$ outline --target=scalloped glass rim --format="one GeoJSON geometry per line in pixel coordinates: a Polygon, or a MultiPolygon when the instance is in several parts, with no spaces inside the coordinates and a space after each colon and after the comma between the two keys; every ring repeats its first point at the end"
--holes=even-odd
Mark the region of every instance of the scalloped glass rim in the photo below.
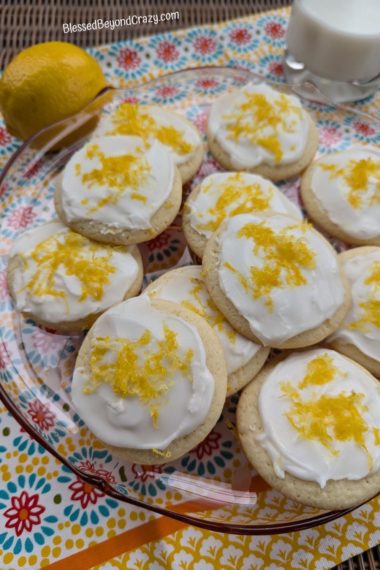
{"type": "MultiPolygon", "coordinates": [[[[281,522],[270,524],[255,524],[251,525],[228,522],[218,522],[202,519],[143,501],[120,493],[105,480],[98,476],[92,475],[74,465],[52,445],[43,436],[25,416],[7,391],[7,383],[0,381],[0,399],[20,424],[38,443],[59,460],[73,473],[106,494],[121,501],[145,508],[162,515],[168,516],[186,523],[216,531],[243,534],[274,534],[305,529],[331,521],[353,510],[352,508],[341,511],[329,511],[297,521],[281,522]]],[[[106,88],[82,111],[74,116],[44,128],[19,147],[6,164],[0,176],[0,198],[2,194],[2,187],[12,168],[22,156],[41,135],[45,135],[57,128],[68,127],[57,137],[60,138],[85,123],[95,114],[99,114],[100,110],[94,108],[94,103],[101,101],[103,96],[108,93],[119,94],[125,98],[140,94],[156,86],[166,83],[177,83],[182,77],[189,81],[191,77],[208,77],[214,75],[223,78],[231,78],[239,82],[258,81],[263,80],[285,91],[293,92],[292,88],[285,84],[272,82],[261,76],[241,68],[217,67],[192,68],[165,75],[135,87],[122,89],[106,88]]],[[[380,124],[380,119],[344,105],[330,105],[336,109],[344,113],[348,112],[380,124]]],[[[53,140],[37,151],[32,163],[33,166],[57,141],[53,140]]],[[[216,505],[211,499],[201,501],[197,500],[197,504],[204,504],[203,510],[207,510],[216,505]]],[[[310,106],[310,101],[303,101],[310,106]]],[[[81,141],[71,146],[77,146],[81,141]]],[[[4,341],[2,346],[6,349],[4,341]]],[[[13,368],[17,370],[10,360],[13,368]]]]}

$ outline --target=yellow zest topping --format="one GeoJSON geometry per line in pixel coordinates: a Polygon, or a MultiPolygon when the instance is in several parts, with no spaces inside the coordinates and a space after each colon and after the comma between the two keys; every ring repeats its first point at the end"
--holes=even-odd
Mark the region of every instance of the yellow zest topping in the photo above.
{"type": "Polygon", "coordinates": [[[372,431],[373,431],[374,438],[375,442],[375,445],[380,445],[380,429],[374,427],[372,431]]]}
{"type": "Polygon", "coordinates": [[[302,116],[302,109],[293,103],[291,99],[285,94],[279,94],[277,98],[273,101],[269,101],[263,93],[246,93],[244,101],[239,105],[237,110],[225,115],[223,118],[231,123],[227,124],[228,138],[235,140],[245,139],[251,143],[261,146],[272,153],[276,162],[280,162],[283,157],[283,151],[280,143],[279,136],[281,130],[287,133],[294,133],[296,128],[297,122],[302,116]],[[295,120],[290,120],[291,114],[295,115],[295,120]]]}
{"type": "Polygon", "coordinates": [[[172,454],[170,451],[163,451],[156,448],[152,448],[152,452],[158,456],[161,457],[170,458],[172,454]]]}
{"type": "Polygon", "coordinates": [[[179,155],[185,155],[191,152],[193,148],[191,144],[184,140],[183,136],[181,132],[175,128],[171,126],[161,126],[156,128],[154,135],[162,144],[169,146],[179,155]]]}
{"type": "Polygon", "coordinates": [[[351,323],[348,328],[352,330],[359,330],[364,333],[371,331],[371,325],[379,329],[380,327],[380,262],[373,262],[369,276],[364,280],[364,284],[369,285],[370,289],[369,297],[368,301],[362,302],[359,306],[362,311],[362,315],[360,319],[351,323]]]}
{"type": "Polygon", "coordinates": [[[102,382],[109,384],[116,395],[123,398],[136,397],[149,408],[153,426],[157,427],[159,416],[159,408],[173,383],[173,377],[178,370],[190,380],[192,379],[190,367],[194,352],[190,349],[181,355],[176,333],[165,324],[163,328],[164,338],[159,340],[153,338],[151,332],[147,330],[135,341],[122,338],[97,337],[93,343],[90,356],[91,379],[82,391],[87,394],[92,394],[102,382]],[[110,361],[110,350],[114,358],[110,361]]]}
{"type": "Polygon", "coordinates": [[[339,378],[345,378],[346,374],[339,370],[335,365],[331,356],[326,353],[312,359],[308,364],[305,376],[299,383],[297,388],[291,386],[290,382],[282,382],[281,387],[282,394],[291,400],[291,409],[285,414],[288,420],[301,437],[318,442],[328,449],[335,456],[339,454],[334,445],[335,441],[353,441],[365,451],[368,457],[369,464],[372,465],[372,458],[369,454],[365,442],[365,435],[371,430],[374,437],[374,443],[380,446],[380,430],[376,428],[370,428],[363,415],[369,409],[361,402],[366,395],[352,391],[332,395],[322,394],[319,398],[314,392],[309,399],[302,399],[302,391],[306,388],[314,386],[321,386],[339,378]]]}
{"type": "MultiPolygon", "coordinates": [[[[232,343],[236,342],[237,334],[228,324],[221,312],[218,309],[207,292],[204,284],[200,278],[193,277],[189,280],[193,285],[189,292],[189,293],[193,300],[183,300],[180,304],[184,307],[193,312],[206,319],[211,326],[219,330],[224,332],[232,343]],[[207,296],[204,300],[202,297],[202,292],[207,296]]],[[[153,298],[157,296],[158,291],[153,290],[150,294],[153,298]]]]}
{"type": "Polygon", "coordinates": [[[111,262],[112,253],[116,248],[105,245],[99,245],[76,233],[70,231],[64,234],[55,234],[37,245],[31,253],[31,257],[38,266],[38,270],[26,286],[30,291],[32,295],[41,296],[48,295],[59,298],[65,298],[67,294],[56,286],[56,274],[59,269],[63,269],[66,275],[77,277],[81,285],[81,294],[79,298],[80,303],[89,297],[98,301],[103,298],[105,286],[110,283],[110,276],[117,270],[111,262]]]}
{"type": "Polygon", "coordinates": [[[380,202],[380,161],[376,161],[371,158],[357,160],[351,159],[343,168],[336,164],[326,164],[322,163],[318,164],[321,169],[330,173],[330,179],[337,177],[342,178],[348,187],[347,202],[355,209],[366,208],[374,205],[380,202]]]}
{"type": "Polygon", "coordinates": [[[312,269],[316,267],[314,252],[310,249],[305,239],[295,237],[289,232],[294,228],[300,228],[306,232],[307,226],[298,224],[284,228],[276,233],[270,226],[264,222],[247,224],[238,231],[237,237],[242,237],[253,241],[255,254],[261,253],[264,260],[262,267],[250,267],[250,279],[241,274],[228,262],[223,265],[228,269],[237,274],[242,285],[246,291],[251,293],[255,299],[262,297],[266,297],[265,304],[272,310],[274,305],[270,294],[274,288],[295,287],[307,284],[307,280],[301,269],[312,269]]]}
{"type": "MultiPolygon", "coordinates": [[[[206,223],[200,223],[196,226],[199,230],[216,231],[225,218],[255,211],[263,211],[269,209],[273,193],[270,188],[264,192],[260,184],[243,184],[243,177],[241,173],[236,173],[228,177],[221,185],[218,191],[219,195],[214,206],[209,208],[206,213],[214,218],[206,223]]],[[[203,190],[206,194],[212,185],[210,183],[203,190]]]]}
{"type": "Polygon", "coordinates": [[[332,357],[327,354],[324,354],[320,356],[315,358],[308,363],[307,369],[307,373],[299,385],[300,389],[305,388],[311,385],[322,385],[332,381],[334,378],[337,371],[333,361],[332,357]]]}
{"type": "Polygon", "coordinates": [[[147,197],[137,192],[133,192],[132,194],[131,192],[131,198],[137,200],[142,201],[144,203],[148,202],[147,201],[147,197]]]}
{"type": "Polygon", "coordinates": [[[227,323],[223,315],[216,306],[209,295],[205,290],[205,286],[203,282],[196,278],[191,278],[191,282],[195,285],[190,291],[190,294],[195,299],[195,304],[186,300],[181,303],[183,306],[197,313],[208,321],[210,325],[220,331],[226,333],[231,343],[235,343],[237,338],[236,333],[227,323]],[[202,300],[201,295],[201,291],[206,292],[206,301],[202,300]]]}
{"type": "MultiPolygon", "coordinates": [[[[97,158],[100,162],[100,166],[88,172],[82,173],[80,165],[77,174],[82,176],[82,182],[90,189],[96,186],[105,186],[108,191],[107,195],[99,201],[95,206],[90,209],[90,212],[94,212],[109,204],[117,204],[120,198],[128,188],[136,190],[147,181],[150,173],[150,166],[147,160],[143,155],[141,150],[133,154],[125,154],[117,156],[107,156],[102,152],[96,143],[88,147],[86,154],[86,158],[92,159],[97,158]]],[[[132,192],[130,198],[146,202],[146,197],[138,192],[132,192]]]]}
{"type": "Polygon", "coordinates": [[[185,140],[183,133],[179,130],[172,126],[159,125],[148,111],[144,110],[144,107],[137,104],[124,103],[112,114],[112,120],[114,127],[111,131],[107,132],[108,136],[117,134],[138,136],[144,139],[145,143],[150,138],[158,139],[163,144],[170,147],[179,155],[186,155],[192,151],[193,146],[185,140]]]}
{"type": "Polygon", "coordinates": [[[302,400],[299,395],[292,395],[292,408],[286,415],[292,426],[303,438],[317,441],[324,446],[335,456],[339,453],[334,447],[334,441],[354,441],[367,452],[364,436],[368,430],[368,425],[362,415],[367,409],[362,403],[364,394],[350,393],[342,393],[338,395],[323,395],[317,399],[313,397],[309,400],[302,400]]]}

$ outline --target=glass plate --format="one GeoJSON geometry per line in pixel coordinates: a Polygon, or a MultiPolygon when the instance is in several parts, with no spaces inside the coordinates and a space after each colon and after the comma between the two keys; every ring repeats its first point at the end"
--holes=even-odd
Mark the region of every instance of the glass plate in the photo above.
{"type": "MultiPolygon", "coordinates": [[[[6,166],[0,179],[1,220],[0,285],[3,293],[0,299],[1,322],[0,329],[0,398],[26,431],[65,465],[89,484],[116,498],[189,523],[217,531],[250,534],[278,533],[299,530],[332,520],[349,511],[326,512],[293,502],[271,488],[250,468],[237,440],[235,426],[236,395],[227,399],[221,418],[209,436],[195,449],[177,461],[160,466],[147,466],[127,463],[111,452],[91,434],[73,407],[70,396],[70,382],[76,355],[84,335],[67,336],[39,327],[30,319],[25,319],[14,311],[6,286],[5,272],[8,251],[15,238],[26,229],[51,220],[54,216],[53,196],[55,178],[73,152],[85,142],[86,135],[72,144],[66,137],[67,145],[62,151],[51,151],[56,142],[80,127],[82,132],[92,130],[100,112],[108,112],[124,100],[164,105],[183,112],[204,134],[210,103],[227,89],[261,79],[247,70],[226,68],[199,68],[177,72],[132,89],[120,89],[104,91],[80,114],[42,131],[18,149],[6,166]],[[33,148],[37,141],[44,146],[39,151],[33,148]]],[[[320,128],[320,154],[346,148],[354,142],[380,143],[379,123],[376,118],[347,108],[309,102],[305,100],[304,105],[314,116],[320,128]]],[[[155,239],[141,246],[145,269],[144,285],[159,274],[175,266],[189,264],[191,260],[177,219],[172,226],[155,239]]],[[[220,169],[208,154],[194,180],[184,188],[184,195],[204,177],[220,169]]],[[[293,179],[279,185],[289,198],[299,204],[299,179],[293,179]]]]}

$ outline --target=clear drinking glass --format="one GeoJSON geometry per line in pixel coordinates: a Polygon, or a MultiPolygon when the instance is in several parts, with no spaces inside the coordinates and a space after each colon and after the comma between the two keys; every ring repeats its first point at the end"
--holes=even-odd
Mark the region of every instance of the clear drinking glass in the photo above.
{"type": "Polygon", "coordinates": [[[380,85],[380,0],[294,0],[287,32],[287,47],[284,58],[284,68],[287,81],[303,95],[307,97],[311,90],[307,88],[311,83],[321,95],[335,103],[360,100],[374,93],[380,85]]]}

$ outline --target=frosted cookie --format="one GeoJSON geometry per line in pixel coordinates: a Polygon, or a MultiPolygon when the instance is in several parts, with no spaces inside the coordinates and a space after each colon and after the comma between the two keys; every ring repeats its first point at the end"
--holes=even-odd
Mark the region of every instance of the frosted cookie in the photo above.
{"type": "Polygon", "coordinates": [[[168,109],[157,106],[133,104],[125,102],[110,114],[103,117],[96,131],[94,136],[127,135],[142,137],[146,143],[151,144],[156,140],[162,143],[170,152],[179,170],[183,183],[187,182],[196,174],[203,160],[204,148],[203,142],[200,134],[194,125],[184,117],[168,109]]]}
{"type": "Polygon", "coordinates": [[[208,123],[208,144],[213,155],[227,170],[243,170],[256,173],[272,180],[279,180],[293,176],[303,171],[313,158],[318,146],[318,131],[309,114],[303,109],[298,98],[276,91],[266,84],[256,84],[250,83],[245,86],[227,93],[216,100],[212,105],[208,123]]]}
{"type": "Polygon", "coordinates": [[[170,225],[179,211],[182,195],[181,179],[172,157],[164,146],[155,141],[148,148],[140,137],[113,136],[100,138],[89,142],[71,157],[65,168],[56,189],[55,204],[58,215],[64,223],[76,231],[90,238],[107,243],[127,245],[138,243],[152,239],[170,225]]]}
{"type": "Polygon", "coordinates": [[[347,355],[361,364],[376,376],[380,376],[380,248],[372,247],[361,247],[340,254],[344,269],[351,286],[351,307],[344,321],[339,328],[327,341],[333,348],[347,355]]]}
{"type": "Polygon", "coordinates": [[[256,342],[275,348],[296,348],[315,344],[336,330],[344,319],[349,307],[349,291],[347,281],[335,251],[325,238],[305,222],[299,222],[288,216],[280,214],[267,215],[241,214],[225,221],[213,235],[207,245],[203,259],[206,285],[214,302],[236,330],[256,342]]]}
{"type": "Polygon", "coordinates": [[[222,345],[226,362],[228,378],[227,389],[227,397],[239,390],[254,378],[264,364],[269,354],[269,349],[263,347],[242,336],[232,328],[217,308],[208,293],[201,274],[201,266],[194,265],[173,270],[167,273],[149,285],[145,292],[153,299],[160,299],[175,302],[203,317],[214,330],[222,345]]]}
{"type": "Polygon", "coordinates": [[[62,331],[73,331],[88,328],[100,314],[113,305],[139,293],[143,277],[142,260],[137,246],[112,246],[94,242],[64,226],[59,222],[51,222],[27,231],[17,238],[10,252],[7,275],[10,292],[17,310],[34,319],[40,324],[62,331]]]}
{"type": "Polygon", "coordinates": [[[347,150],[322,156],[309,167],[302,178],[301,193],[303,201],[309,215],[315,223],[332,236],[351,244],[380,246],[380,149],[374,147],[357,145],[347,150]]]}
{"type": "Polygon", "coordinates": [[[184,205],[183,216],[183,228],[186,239],[190,247],[199,257],[203,256],[204,249],[213,232],[216,231],[225,218],[244,213],[267,213],[271,211],[288,214],[299,220],[303,218],[299,209],[279,190],[269,181],[257,175],[241,172],[235,173],[215,173],[205,178],[200,185],[193,189],[184,205]]]}
{"type": "Polygon", "coordinates": [[[264,367],[255,380],[245,388],[238,403],[237,416],[238,433],[247,458],[263,478],[273,487],[292,499],[307,505],[330,510],[350,508],[368,500],[380,492],[380,384],[369,372],[350,359],[332,350],[316,349],[292,354],[279,362],[264,367]]]}
{"type": "Polygon", "coordinates": [[[148,295],[142,295],[114,307],[101,316],[89,332],[80,350],[74,372],[72,386],[72,399],[81,417],[93,433],[115,452],[129,460],[141,464],[158,464],[174,460],[189,451],[204,439],[217,422],[224,404],[227,378],[221,345],[214,332],[204,319],[179,305],[159,300],[150,300],[148,295]]]}

